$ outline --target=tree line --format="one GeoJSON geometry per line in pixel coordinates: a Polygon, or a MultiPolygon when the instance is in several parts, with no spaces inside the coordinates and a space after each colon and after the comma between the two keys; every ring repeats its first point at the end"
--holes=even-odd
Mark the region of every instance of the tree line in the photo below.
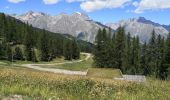
{"type": "Polygon", "coordinates": [[[53,33],[45,30],[43,30],[36,28],[33,27],[27,23],[26,24],[21,22],[21,21],[15,19],[2,13],[0,13],[0,60],[10,60],[8,61],[17,60],[24,60],[36,62],[39,61],[50,61],[57,57],[64,56],[66,60],[79,59],[80,55],[80,49],[76,39],[72,38],[68,38],[63,35],[57,33],[53,33]]]}
{"type": "Polygon", "coordinates": [[[141,43],[138,36],[132,37],[130,33],[126,35],[123,27],[119,27],[113,34],[111,30],[107,31],[105,30],[107,29],[99,29],[96,37],[95,44],[95,48],[93,53],[94,55],[94,60],[96,67],[103,68],[116,68],[121,70],[123,74],[144,75],[154,76],[154,77],[165,80],[170,78],[170,32],[167,37],[167,38],[162,37],[161,35],[157,35],[153,29],[153,31],[150,40],[144,43],[141,43]]]}

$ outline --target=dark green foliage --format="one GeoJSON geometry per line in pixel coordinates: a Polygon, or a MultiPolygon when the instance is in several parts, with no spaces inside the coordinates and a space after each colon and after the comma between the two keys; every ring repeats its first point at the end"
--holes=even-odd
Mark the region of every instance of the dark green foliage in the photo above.
{"type": "Polygon", "coordinates": [[[8,45],[7,48],[7,60],[9,61],[13,61],[13,52],[11,46],[8,45]]]}
{"type": "Polygon", "coordinates": [[[131,55],[131,66],[132,68],[131,73],[134,74],[139,74],[141,70],[140,69],[140,51],[139,38],[137,37],[138,38],[134,37],[132,41],[131,55]]]}
{"type": "Polygon", "coordinates": [[[163,73],[163,75],[161,75],[162,77],[160,78],[165,79],[169,78],[168,80],[170,80],[170,38],[170,33],[169,33],[166,40],[165,53],[165,62],[163,63],[164,65],[163,69],[162,67],[161,70],[160,75],[161,73],[162,71],[163,73]],[[163,71],[164,71],[165,72],[163,72],[163,71]]]}
{"type": "Polygon", "coordinates": [[[64,43],[64,47],[63,51],[65,59],[66,60],[72,60],[72,55],[73,53],[72,48],[72,44],[70,40],[65,40],[64,43]]]}
{"type": "Polygon", "coordinates": [[[6,56],[6,48],[5,44],[1,39],[0,42],[0,60],[5,60],[6,56]]]}
{"type": "Polygon", "coordinates": [[[150,72],[151,70],[148,63],[148,58],[147,54],[148,50],[147,52],[148,48],[146,42],[145,42],[142,47],[141,54],[141,64],[142,74],[144,75],[148,75],[152,72],[150,72]]]}
{"type": "Polygon", "coordinates": [[[95,44],[94,56],[94,60],[97,67],[103,67],[101,68],[108,67],[109,67],[108,62],[108,58],[107,51],[108,53],[107,49],[108,50],[107,46],[109,46],[108,42],[109,40],[107,35],[108,35],[105,29],[101,30],[100,28],[98,31],[98,33],[96,37],[95,42],[96,46],[95,44]]]}
{"type": "Polygon", "coordinates": [[[74,59],[79,59],[80,57],[80,50],[76,41],[77,40],[73,40],[72,45],[72,54],[73,52],[72,57],[74,59]]]}
{"type": "Polygon", "coordinates": [[[80,54],[80,50],[83,48],[87,49],[91,47],[88,45],[83,45],[88,43],[84,42],[79,42],[83,44],[80,45],[72,41],[75,39],[70,39],[64,35],[58,34],[59,33],[54,33],[47,31],[35,28],[34,28],[30,25],[23,23],[20,21],[13,18],[2,13],[0,13],[0,59],[4,59],[9,58],[10,61],[11,59],[11,49],[8,49],[10,48],[5,46],[9,44],[10,44],[11,47],[15,47],[17,45],[23,45],[23,47],[19,49],[18,47],[13,49],[17,51],[14,53],[16,53],[14,58],[17,60],[23,60],[23,58],[24,56],[26,60],[35,62],[40,60],[44,61],[48,61],[52,60],[57,57],[65,55],[63,53],[63,41],[65,40],[70,41],[69,48],[73,49],[74,53],[74,55],[72,51],[68,51],[74,56],[71,56],[71,59],[79,59],[80,54]],[[39,55],[36,54],[41,54],[41,58],[38,58],[39,55]],[[24,52],[21,53],[22,49],[24,52]],[[40,51],[42,53],[37,53],[40,51]],[[74,46],[74,48],[71,47],[74,46]]]}
{"type": "Polygon", "coordinates": [[[37,50],[33,49],[32,54],[32,61],[34,62],[38,62],[37,55],[36,56],[36,51],[37,50]]]}
{"type": "Polygon", "coordinates": [[[35,45],[33,38],[34,34],[33,35],[32,25],[31,27],[27,27],[26,32],[25,41],[26,51],[25,49],[26,54],[26,58],[28,61],[32,61],[32,55],[33,49],[35,45]]]}
{"type": "Polygon", "coordinates": [[[156,35],[154,30],[153,29],[152,36],[149,41],[148,48],[149,46],[148,50],[149,49],[148,55],[149,59],[149,66],[152,71],[151,70],[152,74],[154,74],[155,76],[156,72],[155,74],[157,66],[156,65],[156,59],[157,57],[156,58],[157,55],[156,49],[157,50],[156,46],[157,48],[156,43],[156,35]]]}
{"type": "Polygon", "coordinates": [[[16,60],[24,60],[23,53],[20,47],[17,46],[15,49],[14,58],[16,60]]]}
{"type": "Polygon", "coordinates": [[[131,66],[132,68],[131,64],[132,62],[131,61],[132,57],[131,52],[132,54],[131,50],[132,46],[131,36],[129,32],[126,39],[125,53],[125,56],[123,66],[125,66],[124,70],[125,70],[127,74],[130,74],[131,72],[131,66]]]}
{"type": "Polygon", "coordinates": [[[123,27],[119,27],[117,30],[115,41],[115,53],[116,51],[115,56],[116,67],[120,69],[124,72],[124,68],[123,63],[125,55],[125,32],[123,27]]]}
{"type": "Polygon", "coordinates": [[[40,47],[41,53],[41,60],[44,61],[49,61],[49,46],[48,45],[49,41],[46,33],[45,32],[44,30],[42,35],[41,42],[41,49],[40,47]]]}
{"type": "Polygon", "coordinates": [[[166,64],[170,64],[170,33],[169,33],[166,41],[165,54],[165,62],[166,64]]]}
{"type": "Polygon", "coordinates": [[[123,74],[136,74],[151,75],[164,80],[168,78],[170,75],[169,76],[170,64],[170,33],[166,41],[166,45],[165,43],[165,39],[160,35],[156,35],[154,30],[153,29],[152,35],[148,43],[143,43],[145,44],[140,43],[138,35],[137,37],[134,37],[132,39],[129,32],[126,36],[123,27],[119,27],[115,33],[105,32],[107,31],[105,29],[101,30],[100,28],[96,37],[94,55],[94,59],[96,66],[101,68],[105,67],[110,68],[117,68],[122,70],[123,74]]]}

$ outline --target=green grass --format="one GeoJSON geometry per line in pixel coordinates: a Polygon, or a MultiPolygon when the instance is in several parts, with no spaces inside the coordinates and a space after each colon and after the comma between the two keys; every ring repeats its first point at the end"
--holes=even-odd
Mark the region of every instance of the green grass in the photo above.
{"type": "MultiPolygon", "coordinates": [[[[170,81],[164,81],[158,80],[148,77],[146,83],[139,83],[124,81],[113,80],[113,77],[121,77],[121,73],[120,70],[115,69],[104,69],[92,68],[93,61],[91,57],[89,60],[78,63],[66,64],[59,67],[63,69],[76,70],[88,70],[87,77],[83,76],[65,75],[39,71],[22,67],[15,66],[11,66],[11,63],[0,63],[0,100],[4,98],[4,97],[8,97],[14,95],[21,95],[23,98],[23,100],[50,100],[48,99],[55,100],[110,100],[170,100],[170,81]]],[[[61,57],[60,61],[58,58],[56,61],[57,62],[63,61],[61,57]]],[[[81,59],[85,59],[85,56],[81,55],[81,59]]],[[[59,68],[58,66],[48,66],[50,67],[59,68]]],[[[15,62],[20,64],[24,62],[15,62]]]]}
{"type": "Polygon", "coordinates": [[[89,70],[88,68],[87,76],[90,77],[106,78],[112,79],[116,77],[117,78],[118,78],[122,77],[122,73],[121,72],[119,69],[110,69],[106,68],[108,69],[104,68],[90,68],[89,70]]]}
{"type": "Polygon", "coordinates": [[[168,81],[155,80],[155,79],[148,78],[148,82],[144,84],[140,83],[142,84],[132,82],[122,81],[118,81],[110,79],[95,78],[79,76],[75,76],[56,74],[46,72],[42,72],[31,70],[25,69],[27,68],[23,68],[17,69],[20,67],[9,68],[11,67],[0,67],[0,99],[13,95],[20,95],[24,97],[24,100],[32,99],[37,100],[49,100],[51,97],[51,100],[105,100],[170,100],[170,82],[168,81]]]}
{"type": "Polygon", "coordinates": [[[76,63],[78,62],[72,63],[68,63],[70,64],[65,63],[67,64],[57,65],[49,65],[51,66],[44,65],[40,67],[47,68],[51,68],[64,69],[68,70],[81,71],[85,71],[89,68],[92,68],[93,64],[93,59],[91,58],[87,59],[89,60],[84,60],[86,56],[82,55],[81,59],[85,61],[80,62],[76,63]]]}

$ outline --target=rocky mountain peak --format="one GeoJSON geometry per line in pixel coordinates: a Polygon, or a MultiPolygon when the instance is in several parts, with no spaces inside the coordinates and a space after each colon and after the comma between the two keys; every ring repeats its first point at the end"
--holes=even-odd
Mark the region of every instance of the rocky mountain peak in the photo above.
{"type": "Polygon", "coordinates": [[[107,26],[99,24],[94,21],[90,20],[89,16],[83,13],[77,12],[75,12],[71,14],[61,13],[57,15],[54,16],[39,12],[36,12],[30,11],[22,15],[13,16],[16,18],[24,22],[27,22],[35,27],[42,29],[45,29],[52,32],[57,33],[65,34],[69,34],[73,36],[78,37],[81,35],[81,39],[85,40],[89,42],[94,42],[95,38],[96,35],[99,28],[103,28],[107,26]]]}
{"type": "Polygon", "coordinates": [[[72,16],[81,18],[85,20],[89,20],[90,19],[88,15],[85,14],[80,12],[75,12],[72,14],[70,15],[72,16]]]}
{"type": "Polygon", "coordinates": [[[151,33],[154,29],[156,33],[156,34],[160,34],[162,36],[166,37],[169,31],[168,28],[168,26],[164,26],[160,24],[154,22],[143,17],[140,17],[136,18],[131,18],[126,20],[122,20],[117,23],[113,23],[105,24],[115,30],[120,26],[124,27],[127,34],[128,32],[131,33],[131,36],[139,36],[141,41],[141,42],[145,42],[149,40],[151,36],[151,33]]]}

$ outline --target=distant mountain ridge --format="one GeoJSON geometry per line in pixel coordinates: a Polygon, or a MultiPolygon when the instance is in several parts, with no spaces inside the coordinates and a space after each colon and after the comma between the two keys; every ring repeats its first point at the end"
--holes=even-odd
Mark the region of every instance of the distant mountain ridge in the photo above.
{"type": "Polygon", "coordinates": [[[73,14],[68,14],[62,13],[58,15],[52,16],[48,14],[40,12],[36,12],[30,11],[26,13],[21,15],[10,15],[24,22],[28,22],[28,23],[33,25],[33,26],[41,29],[45,29],[52,32],[64,34],[68,34],[78,38],[79,39],[87,41],[93,43],[97,34],[98,29],[100,28],[104,28],[109,29],[110,26],[113,30],[113,31],[117,29],[120,26],[124,27],[127,35],[128,32],[131,33],[131,36],[139,36],[139,37],[142,43],[143,42],[148,41],[151,36],[151,33],[154,29],[156,33],[157,34],[161,34],[161,36],[166,37],[170,30],[170,25],[162,25],[146,19],[147,18],[141,17],[135,18],[131,18],[126,20],[122,20],[116,23],[111,23],[103,24],[99,22],[93,21],[95,20],[90,19],[88,15],[79,12],[71,13],[73,14]]]}
{"type": "Polygon", "coordinates": [[[28,22],[28,23],[33,25],[33,26],[38,28],[45,29],[52,32],[65,34],[69,34],[75,37],[77,37],[83,40],[85,40],[89,42],[94,42],[95,38],[96,35],[99,28],[108,28],[108,27],[104,25],[99,23],[92,20],[85,14],[79,12],[75,12],[75,13],[69,15],[64,13],[58,14],[60,15],[53,16],[40,12],[36,12],[30,11],[26,13],[21,15],[11,15],[14,17],[24,22],[28,22]]]}
{"type": "Polygon", "coordinates": [[[148,41],[151,36],[152,31],[155,30],[155,31],[157,35],[159,34],[164,37],[166,37],[168,34],[170,30],[170,24],[169,26],[167,25],[162,25],[158,23],[153,22],[144,18],[145,17],[140,17],[136,18],[131,18],[127,20],[122,20],[117,23],[110,23],[106,24],[107,26],[113,28],[111,29],[115,30],[120,26],[124,27],[127,35],[128,32],[133,36],[131,37],[135,36],[139,36],[139,37],[142,43],[143,42],[148,41]]]}

